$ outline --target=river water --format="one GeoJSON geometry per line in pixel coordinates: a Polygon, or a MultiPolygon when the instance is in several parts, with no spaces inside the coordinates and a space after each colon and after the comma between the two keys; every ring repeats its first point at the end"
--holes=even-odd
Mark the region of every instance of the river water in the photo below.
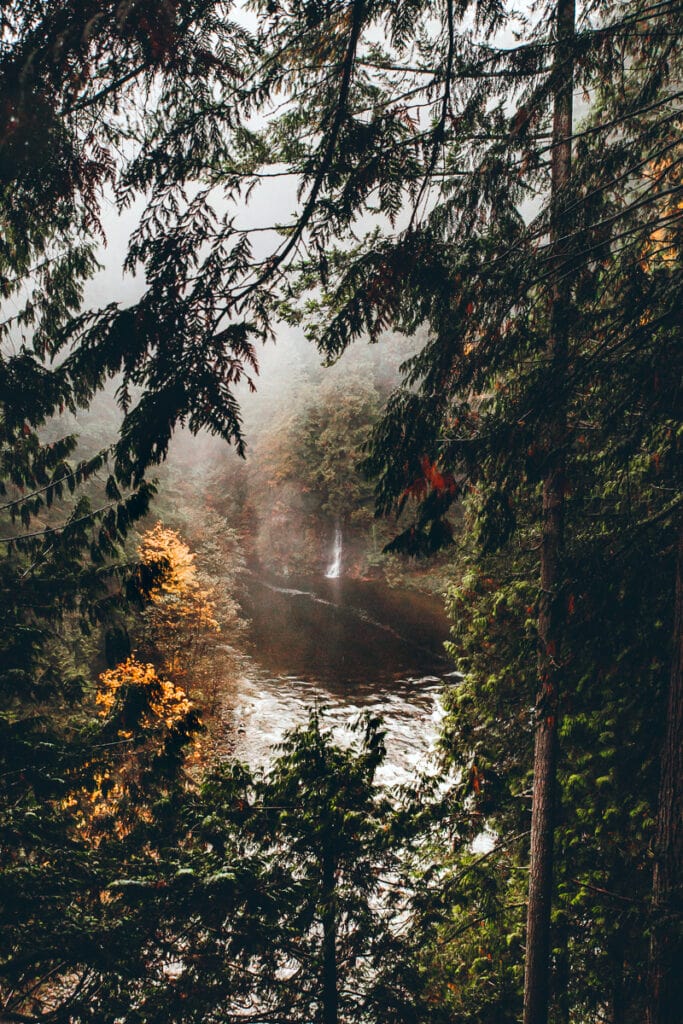
{"type": "Polygon", "coordinates": [[[254,764],[264,762],[285,731],[305,720],[309,707],[316,706],[341,740],[360,710],[382,714],[387,734],[387,762],[382,772],[384,782],[400,781],[417,770],[427,769],[441,714],[439,696],[445,685],[453,682],[452,665],[444,655],[443,644],[448,636],[448,623],[440,600],[414,591],[398,591],[380,583],[344,578],[290,578],[251,573],[246,579],[240,603],[251,624],[238,678],[224,696],[224,709],[230,721],[235,755],[254,764]]]}

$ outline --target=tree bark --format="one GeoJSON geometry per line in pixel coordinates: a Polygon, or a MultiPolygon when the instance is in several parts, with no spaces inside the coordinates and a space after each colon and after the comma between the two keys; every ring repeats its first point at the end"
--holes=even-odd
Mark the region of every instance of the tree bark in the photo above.
{"type": "Polygon", "coordinates": [[[556,15],[557,36],[554,75],[553,145],[551,163],[551,244],[554,248],[554,278],[551,282],[550,329],[547,351],[551,382],[561,393],[547,431],[549,450],[549,469],[544,481],[541,542],[538,668],[539,688],[535,712],[536,724],[524,991],[524,1024],[547,1024],[550,990],[550,925],[553,879],[553,852],[559,699],[561,688],[561,650],[565,611],[562,604],[566,462],[564,451],[566,431],[566,398],[561,394],[567,378],[571,295],[570,277],[567,273],[562,211],[571,177],[571,144],[573,109],[573,46],[575,30],[575,0],[558,0],[556,15]]]}
{"type": "Polygon", "coordinates": [[[676,570],[672,659],[665,731],[661,759],[659,796],[658,800],[652,899],[652,927],[649,977],[648,1024],[679,1024],[683,1013],[683,719],[683,529],[679,536],[676,570]]]}

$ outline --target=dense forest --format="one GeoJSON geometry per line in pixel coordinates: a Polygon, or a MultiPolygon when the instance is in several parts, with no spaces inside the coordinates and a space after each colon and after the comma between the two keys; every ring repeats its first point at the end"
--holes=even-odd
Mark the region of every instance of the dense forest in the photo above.
{"type": "Polygon", "coordinates": [[[683,10],[678,0],[551,0],[519,6],[488,0],[6,0],[0,14],[0,1020],[25,1024],[167,1023],[680,1024],[683,1008],[683,511],[680,482],[683,10]],[[367,710],[342,737],[316,702],[261,764],[238,756],[223,692],[245,664],[257,571],[268,582],[330,577],[441,596],[449,622],[435,757],[388,785],[386,723],[367,710]]]}

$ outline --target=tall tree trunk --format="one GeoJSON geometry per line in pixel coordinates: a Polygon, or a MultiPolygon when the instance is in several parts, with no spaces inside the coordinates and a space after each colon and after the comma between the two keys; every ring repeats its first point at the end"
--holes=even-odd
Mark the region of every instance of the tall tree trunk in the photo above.
{"type": "Polygon", "coordinates": [[[331,842],[327,842],[323,851],[322,864],[322,916],[323,934],[322,957],[322,1024],[338,1024],[338,991],[336,934],[335,861],[332,845],[334,838],[331,842]]]}
{"type": "Polygon", "coordinates": [[[652,896],[652,914],[653,922],[650,954],[648,1024],[679,1024],[683,1010],[683,812],[683,529],[679,536],[676,570],[673,645],[666,724],[661,759],[652,896]]]}
{"type": "MultiPolygon", "coordinates": [[[[561,648],[565,613],[562,594],[566,465],[564,450],[566,430],[566,399],[561,397],[548,429],[549,470],[544,481],[541,542],[538,673],[539,689],[536,707],[536,726],[524,993],[524,1024],[546,1024],[548,1017],[550,965],[550,923],[553,876],[554,805],[556,784],[558,720],[561,667],[561,648]]],[[[554,73],[553,145],[551,163],[551,244],[554,248],[554,278],[551,285],[550,332],[547,349],[551,381],[561,390],[567,379],[571,293],[570,277],[567,272],[562,210],[571,176],[571,145],[573,106],[573,47],[575,31],[575,0],[558,0],[556,12],[557,37],[554,73]]]]}

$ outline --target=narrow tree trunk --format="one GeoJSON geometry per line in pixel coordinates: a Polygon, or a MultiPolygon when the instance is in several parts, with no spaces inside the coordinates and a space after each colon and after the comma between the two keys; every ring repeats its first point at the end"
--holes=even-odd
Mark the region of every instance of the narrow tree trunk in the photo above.
{"type": "MultiPolygon", "coordinates": [[[[564,618],[561,589],[562,579],[566,462],[564,452],[566,429],[566,400],[561,398],[548,429],[549,470],[544,481],[543,496],[540,580],[541,590],[538,624],[539,640],[538,664],[539,690],[536,707],[536,726],[524,993],[524,1024],[546,1024],[548,1016],[550,964],[550,923],[553,877],[554,800],[556,783],[558,719],[561,669],[561,649],[564,618]]],[[[557,388],[564,389],[567,375],[571,287],[566,262],[562,210],[571,175],[571,144],[573,105],[573,44],[575,29],[575,0],[558,0],[556,57],[554,63],[555,82],[551,171],[551,242],[555,250],[555,279],[551,285],[550,334],[547,349],[551,379],[557,388]]]]}
{"type": "Polygon", "coordinates": [[[331,847],[327,846],[323,851],[322,870],[322,915],[323,935],[322,958],[322,1024],[338,1024],[338,996],[335,895],[335,861],[331,847]]]}
{"type": "Polygon", "coordinates": [[[650,954],[648,1024],[679,1024],[683,1010],[683,873],[683,530],[679,538],[676,570],[673,647],[666,723],[662,754],[656,830],[652,901],[653,922],[650,954]]]}

